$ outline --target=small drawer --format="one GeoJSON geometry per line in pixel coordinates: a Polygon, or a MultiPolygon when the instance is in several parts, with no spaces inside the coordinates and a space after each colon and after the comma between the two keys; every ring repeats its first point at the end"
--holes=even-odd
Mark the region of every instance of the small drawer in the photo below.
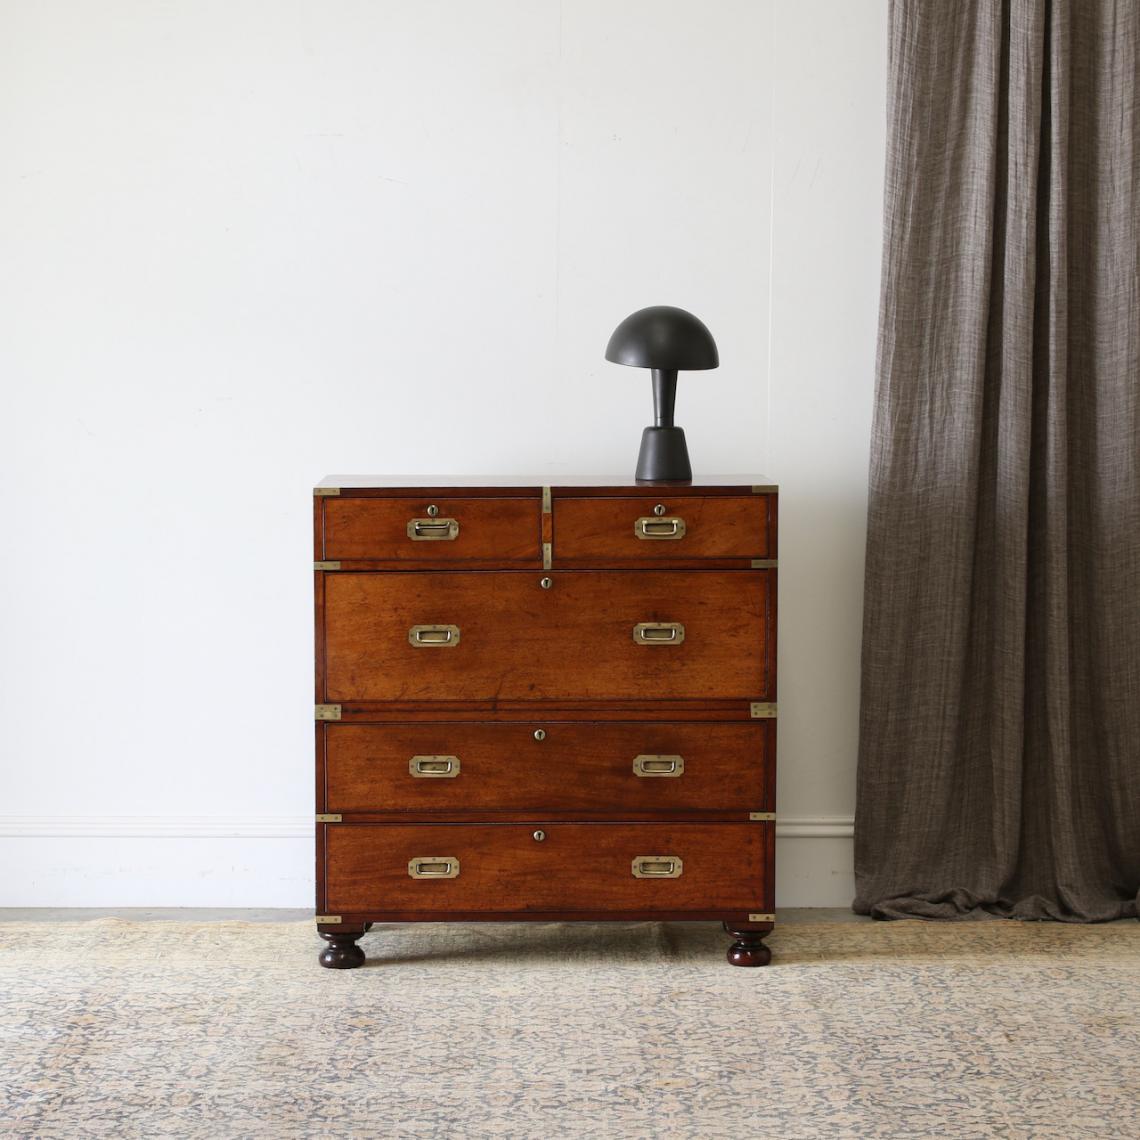
{"type": "Polygon", "coordinates": [[[536,719],[532,722],[445,722],[321,725],[324,734],[325,810],[329,812],[446,812],[452,815],[483,811],[643,814],[665,811],[729,811],[772,810],[766,799],[767,746],[770,722],[567,722],[536,719]]]}
{"type": "Polygon", "coordinates": [[[764,559],[772,557],[769,526],[769,496],[669,496],[667,488],[649,495],[614,498],[558,498],[553,504],[553,554],[556,566],[560,562],[602,561],[663,563],[693,559],[764,559]]]}
{"type": "Polygon", "coordinates": [[[330,497],[321,500],[323,512],[323,560],[372,560],[390,562],[427,562],[479,560],[541,563],[541,501],[536,498],[375,498],[330,497]]]}
{"type": "Polygon", "coordinates": [[[540,821],[523,824],[328,824],[325,840],[325,905],[329,913],[413,912],[439,914],[476,911],[483,913],[597,911],[652,912],[767,911],[765,866],[769,823],[566,823],[540,821]]]}

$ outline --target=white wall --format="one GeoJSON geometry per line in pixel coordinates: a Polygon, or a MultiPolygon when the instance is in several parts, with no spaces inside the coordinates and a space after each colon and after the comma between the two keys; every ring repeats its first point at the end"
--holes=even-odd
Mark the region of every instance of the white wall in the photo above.
{"type": "Polygon", "coordinates": [[[630,471],[650,406],[647,379],[601,360],[611,328],[631,310],[657,302],[691,307],[716,334],[722,369],[683,377],[677,410],[699,470],[762,471],[781,483],[780,905],[845,905],[849,900],[865,487],[878,279],[885,75],[885,0],[307,0],[2,1],[0,16],[0,485],[6,520],[0,535],[0,905],[308,905],[311,900],[311,484],[328,471],[546,473],[630,471]]]}

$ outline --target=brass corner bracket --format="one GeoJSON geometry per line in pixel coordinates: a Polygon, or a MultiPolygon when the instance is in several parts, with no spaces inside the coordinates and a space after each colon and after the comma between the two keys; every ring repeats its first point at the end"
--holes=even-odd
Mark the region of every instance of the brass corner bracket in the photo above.
{"type": "Polygon", "coordinates": [[[750,702],[750,715],[752,719],[763,718],[777,718],[777,704],[773,702],[750,702]]]}
{"type": "Polygon", "coordinates": [[[317,704],[315,707],[315,720],[320,721],[339,721],[341,718],[341,704],[317,704]]]}

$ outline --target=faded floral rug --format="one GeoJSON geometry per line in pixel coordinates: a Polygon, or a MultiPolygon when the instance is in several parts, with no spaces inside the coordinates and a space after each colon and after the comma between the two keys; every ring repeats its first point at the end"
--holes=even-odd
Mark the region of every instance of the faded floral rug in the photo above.
{"type": "Polygon", "coordinates": [[[24,1137],[692,1137],[855,1138],[890,1137],[1129,1138],[1140,1136],[1140,922],[1095,927],[1011,922],[786,924],[772,934],[773,964],[765,969],[733,969],[723,959],[728,940],[717,924],[495,924],[378,926],[362,940],[370,961],[358,971],[328,971],[317,966],[318,940],[310,924],[98,921],[0,924],[0,1135],[24,1137]]]}

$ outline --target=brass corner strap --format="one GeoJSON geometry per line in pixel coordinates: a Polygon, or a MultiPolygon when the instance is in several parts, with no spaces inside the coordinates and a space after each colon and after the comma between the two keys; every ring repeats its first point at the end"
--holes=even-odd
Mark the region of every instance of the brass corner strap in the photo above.
{"type": "Polygon", "coordinates": [[[342,916],[320,915],[316,915],[315,920],[316,924],[333,925],[342,924],[342,916]]]}
{"type": "Polygon", "coordinates": [[[315,561],[313,564],[314,571],[336,571],[340,569],[341,565],[340,561],[315,561]]]}
{"type": "Polygon", "coordinates": [[[775,913],[748,913],[748,921],[753,922],[775,922],[776,918],[775,913]]]}
{"type": "Polygon", "coordinates": [[[751,559],[750,564],[751,568],[756,569],[778,569],[778,559],[751,559]]]}
{"type": "Polygon", "coordinates": [[[749,821],[776,821],[776,812],[769,812],[758,811],[749,813],[749,821]]]}
{"type": "Polygon", "coordinates": [[[763,718],[777,718],[777,704],[774,702],[750,702],[750,715],[752,719],[763,718]]]}
{"type": "Polygon", "coordinates": [[[339,721],[341,718],[341,704],[317,704],[315,707],[315,720],[320,721],[339,721]]]}
{"type": "Polygon", "coordinates": [[[322,813],[316,815],[316,822],[321,823],[336,823],[342,821],[342,815],[333,813],[322,813]]]}
{"type": "Polygon", "coordinates": [[[313,488],[313,495],[316,497],[324,497],[339,496],[341,493],[341,489],[337,487],[322,487],[313,488]]]}

